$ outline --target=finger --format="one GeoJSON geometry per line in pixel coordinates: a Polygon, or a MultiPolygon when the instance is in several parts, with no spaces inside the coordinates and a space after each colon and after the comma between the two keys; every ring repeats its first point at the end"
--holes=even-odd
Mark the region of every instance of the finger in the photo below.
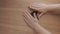
{"type": "Polygon", "coordinates": [[[33,15],[32,17],[30,13],[26,11],[25,13],[26,17],[30,19],[34,19],[33,15]]]}
{"type": "Polygon", "coordinates": [[[39,21],[39,17],[40,13],[37,14],[37,18],[39,21]]]}
{"type": "Polygon", "coordinates": [[[36,19],[37,20],[38,19],[34,18],[28,17],[25,13],[24,16],[25,17],[27,21],[30,21],[27,23],[31,22],[29,23],[34,23],[36,19]]]}
{"type": "Polygon", "coordinates": [[[46,13],[44,12],[40,14],[39,17],[41,17],[46,13]]]}
{"type": "Polygon", "coordinates": [[[32,21],[33,20],[35,20],[29,17],[25,15],[27,14],[23,14],[23,18],[24,16],[26,20],[29,21],[28,23],[32,21]]]}
{"type": "Polygon", "coordinates": [[[28,25],[32,27],[32,23],[34,23],[30,21],[32,20],[27,20],[24,16],[24,20],[28,25]]]}
{"type": "Polygon", "coordinates": [[[30,13],[26,11],[26,14],[30,17],[32,17],[30,13]]]}
{"type": "Polygon", "coordinates": [[[27,17],[25,18],[31,18],[29,16],[26,12],[26,10],[23,14],[23,16],[27,17]]]}
{"type": "Polygon", "coordinates": [[[26,23],[28,23],[32,21],[24,15],[23,14],[23,18],[26,23]]]}
{"type": "Polygon", "coordinates": [[[30,20],[29,16],[28,18],[24,13],[23,16],[25,19],[30,20]]]}
{"type": "Polygon", "coordinates": [[[36,13],[33,13],[34,18],[38,19],[37,18],[36,13]]]}
{"type": "Polygon", "coordinates": [[[24,16],[24,20],[26,23],[30,23],[28,21],[24,16]]]}
{"type": "Polygon", "coordinates": [[[38,16],[40,17],[45,13],[42,13],[38,16]]]}
{"type": "Polygon", "coordinates": [[[29,20],[27,20],[24,16],[24,20],[26,24],[27,22],[27,25],[31,26],[31,24],[29,20]]]}

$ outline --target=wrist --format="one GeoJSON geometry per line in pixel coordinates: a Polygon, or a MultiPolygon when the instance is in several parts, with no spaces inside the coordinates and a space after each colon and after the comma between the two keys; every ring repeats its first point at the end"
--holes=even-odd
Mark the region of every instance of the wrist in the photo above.
{"type": "Polygon", "coordinates": [[[48,5],[47,10],[50,11],[54,11],[59,7],[55,4],[51,5],[48,5]]]}

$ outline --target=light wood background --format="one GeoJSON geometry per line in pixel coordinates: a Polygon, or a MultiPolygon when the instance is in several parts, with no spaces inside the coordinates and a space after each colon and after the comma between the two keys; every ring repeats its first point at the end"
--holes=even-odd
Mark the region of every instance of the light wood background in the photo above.
{"type": "MultiPolygon", "coordinates": [[[[37,34],[29,27],[28,26],[24,21],[22,15],[21,11],[22,12],[23,11],[27,11],[25,10],[30,11],[26,9],[28,8],[26,7],[30,4],[28,3],[38,2],[42,3],[41,2],[43,3],[52,4],[56,4],[60,3],[60,0],[0,0],[0,34],[37,34]]],[[[48,30],[54,34],[60,34],[60,15],[46,14],[40,18],[40,23],[38,23],[48,30]]]]}

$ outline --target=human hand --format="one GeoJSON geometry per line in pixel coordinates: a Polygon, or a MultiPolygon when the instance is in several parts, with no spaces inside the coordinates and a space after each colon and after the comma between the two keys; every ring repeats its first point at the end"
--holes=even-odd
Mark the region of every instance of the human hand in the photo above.
{"type": "Polygon", "coordinates": [[[38,22],[39,24],[39,21],[36,16],[34,12],[34,17],[32,16],[31,15],[29,12],[25,11],[26,12],[23,12],[24,21],[31,27],[34,29],[38,27],[39,26],[38,22]]]}
{"type": "Polygon", "coordinates": [[[35,12],[37,12],[38,16],[37,15],[38,18],[45,14],[48,10],[47,9],[48,5],[47,4],[39,3],[32,3],[32,5],[31,3],[29,7],[28,7],[30,11],[30,13],[35,12]]]}
{"type": "Polygon", "coordinates": [[[39,34],[52,34],[48,31],[47,30],[37,23],[39,23],[39,20],[37,18],[35,14],[35,12],[33,16],[31,16],[31,14],[29,12],[26,11],[26,12],[23,12],[23,17],[24,17],[24,20],[35,32],[39,34]],[[33,16],[35,16],[33,17],[33,16]]]}
{"type": "Polygon", "coordinates": [[[29,5],[28,8],[32,11],[37,10],[39,12],[47,12],[48,10],[47,9],[48,5],[43,3],[33,3],[29,5]]]}

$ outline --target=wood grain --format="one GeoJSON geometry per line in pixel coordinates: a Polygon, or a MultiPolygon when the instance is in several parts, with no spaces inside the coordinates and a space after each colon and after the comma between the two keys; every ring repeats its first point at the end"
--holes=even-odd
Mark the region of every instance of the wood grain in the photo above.
{"type": "MultiPolygon", "coordinates": [[[[33,31],[35,30],[33,30],[29,27],[28,26],[24,21],[22,15],[21,11],[22,12],[23,11],[27,11],[25,10],[29,11],[27,8],[27,7],[30,3],[37,2],[41,2],[39,3],[43,2],[42,3],[52,4],[56,4],[60,3],[60,0],[0,0],[0,34],[37,34],[33,31]]],[[[44,16],[40,18],[40,23],[38,23],[48,30],[54,34],[60,34],[60,15],[57,15],[48,14],[44,15],[44,16]]]]}

